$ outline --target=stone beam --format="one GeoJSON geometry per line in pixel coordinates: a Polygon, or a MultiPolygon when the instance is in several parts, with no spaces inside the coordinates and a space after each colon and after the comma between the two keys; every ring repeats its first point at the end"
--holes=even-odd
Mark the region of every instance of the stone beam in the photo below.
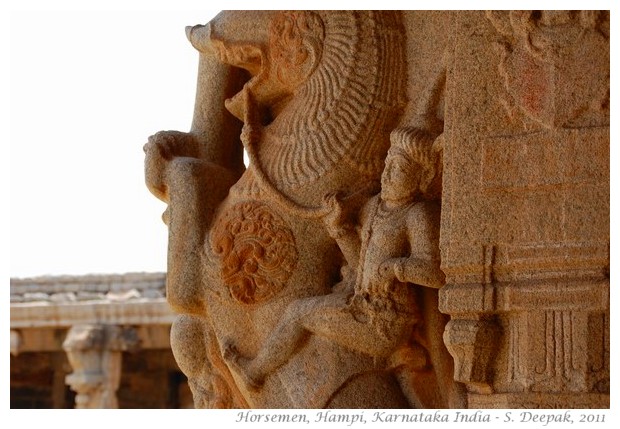
{"type": "Polygon", "coordinates": [[[153,300],[135,300],[127,302],[110,303],[105,301],[88,303],[70,303],[54,305],[35,303],[13,304],[11,308],[11,328],[15,329],[24,328],[66,328],[76,325],[87,323],[114,324],[123,325],[170,325],[174,319],[174,315],[164,298],[153,300]]]}

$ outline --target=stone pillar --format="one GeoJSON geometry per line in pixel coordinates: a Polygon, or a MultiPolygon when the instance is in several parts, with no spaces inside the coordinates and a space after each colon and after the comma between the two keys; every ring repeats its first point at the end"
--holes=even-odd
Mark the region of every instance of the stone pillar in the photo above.
{"type": "Polygon", "coordinates": [[[55,351],[51,357],[50,361],[52,366],[53,373],[52,378],[51,394],[52,398],[52,408],[57,409],[63,409],[67,407],[66,394],[66,384],[65,380],[67,375],[71,369],[69,363],[68,363],[66,354],[61,351],[55,351]]]}
{"type": "Polygon", "coordinates": [[[16,356],[19,354],[22,342],[21,334],[16,330],[11,330],[10,333],[10,354],[14,356],[16,356]]]}
{"type": "Polygon", "coordinates": [[[136,348],[139,342],[136,331],[111,325],[76,325],[70,329],[64,342],[63,347],[67,354],[70,363],[73,369],[73,373],[68,375],[64,381],[77,393],[76,400],[76,408],[118,408],[116,393],[120,383],[122,356],[122,351],[136,348]]]}
{"type": "Polygon", "coordinates": [[[452,316],[443,338],[455,361],[455,378],[467,386],[469,408],[609,408],[609,68],[609,12],[583,11],[504,11],[500,12],[458,12],[454,33],[452,57],[447,80],[441,241],[442,267],[448,284],[440,291],[440,310],[452,316]]]}

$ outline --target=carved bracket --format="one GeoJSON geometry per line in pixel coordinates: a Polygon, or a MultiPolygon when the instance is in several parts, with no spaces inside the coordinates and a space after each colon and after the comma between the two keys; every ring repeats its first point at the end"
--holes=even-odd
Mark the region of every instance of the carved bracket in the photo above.
{"type": "Polygon", "coordinates": [[[447,325],[444,334],[444,339],[447,349],[454,358],[455,366],[454,376],[455,380],[466,384],[470,390],[480,393],[492,393],[492,384],[490,369],[493,353],[497,348],[495,343],[500,334],[500,328],[495,322],[488,320],[453,319],[447,325]]]}

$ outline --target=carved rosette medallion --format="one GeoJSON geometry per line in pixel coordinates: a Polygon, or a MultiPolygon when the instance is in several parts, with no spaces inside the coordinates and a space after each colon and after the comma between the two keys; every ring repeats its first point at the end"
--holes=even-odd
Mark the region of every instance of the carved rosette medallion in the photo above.
{"type": "Polygon", "coordinates": [[[245,304],[252,304],[267,301],[284,288],[298,260],[298,255],[293,234],[285,221],[264,204],[256,202],[244,202],[228,208],[217,221],[211,233],[211,248],[221,259],[221,276],[225,285],[229,288],[232,297],[245,304]]]}

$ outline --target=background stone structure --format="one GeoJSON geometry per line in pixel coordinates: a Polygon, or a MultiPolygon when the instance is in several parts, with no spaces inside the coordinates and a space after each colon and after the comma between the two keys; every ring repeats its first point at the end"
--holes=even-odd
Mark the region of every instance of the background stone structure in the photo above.
{"type": "Polygon", "coordinates": [[[193,406],[186,378],[179,370],[170,351],[169,332],[173,316],[165,300],[165,273],[135,273],[134,274],[43,277],[27,279],[11,279],[11,395],[11,408],[173,408],[193,406]]]}
{"type": "Polygon", "coordinates": [[[189,388],[197,407],[309,407],[609,408],[610,351],[609,12],[605,11],[412,11],[224,12],[206,26],[188,27],[188,37],[201,55],[194,122],[189,133],[168,131],[155,134],[146,146],[146,184],[155,195],[170,204],[163,218],[170,229],[168,280],[161,274],[11,279],[11,407],[162,408],[190,406],[189,388]],[[244,149],[251,159],[247,169],[242,163],[244,149]]]}

